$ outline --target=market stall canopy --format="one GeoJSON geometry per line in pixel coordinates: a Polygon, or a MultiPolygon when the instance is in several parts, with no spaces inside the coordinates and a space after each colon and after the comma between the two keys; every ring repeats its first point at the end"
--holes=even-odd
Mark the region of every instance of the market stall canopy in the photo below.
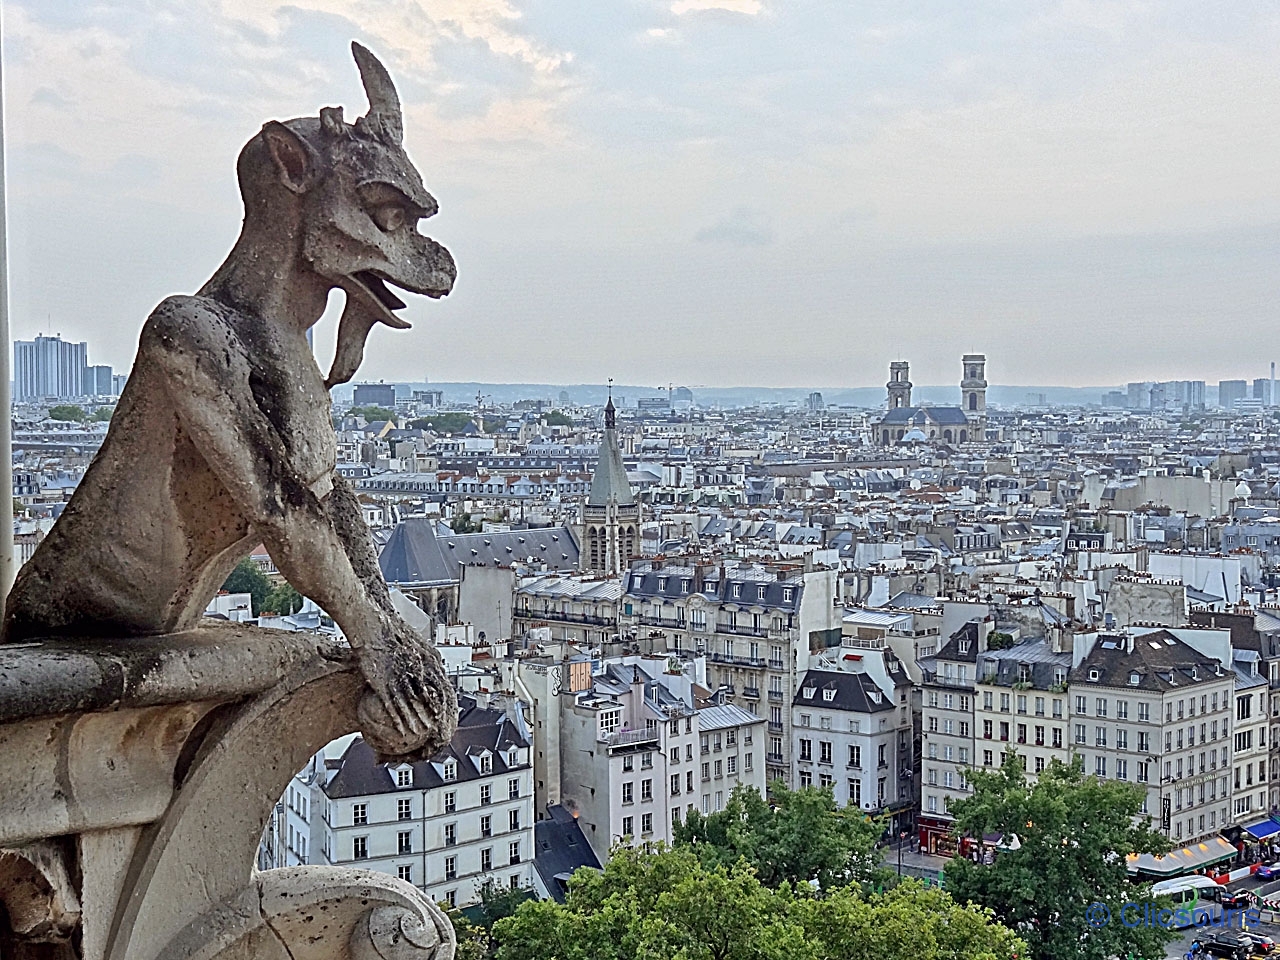
{"type": "Polygon", "coordinates": [[[1254,838],[1260,840],[1270,837],[1280,831],[1280,823],[1270,818],[1267,818],[1256,823],[1244,826],[1244,830],[1254,838]]]}
{"type": "Polygon", "coordinates": [[[1169,877],[1186,873],[1235,857],[1237,849],[1222,837],[1215,837],[1209,840],[1181,848],[1176,848],[1164,856],[1157,856],[1150,854],[1129,854],[1127,858],[1128,872],[1163,877],[1169,877]]]}

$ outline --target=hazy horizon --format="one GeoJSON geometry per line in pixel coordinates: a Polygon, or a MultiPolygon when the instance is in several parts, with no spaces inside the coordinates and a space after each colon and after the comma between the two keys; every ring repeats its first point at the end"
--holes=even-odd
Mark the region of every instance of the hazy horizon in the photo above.
{"type": "MultiPolygon", "coordinates": [[[[309,115],[341,103],[350,119],[366,109],[347,43],[359,38],[386,60],[405,103],[407,144],[442,212],[420,228],[452,249],[460,269],[456,291],[441,303],[408,297],[412,331],[375,330],[361,374],[364,379],[575,382],[622,371],[644,383],[882,384],[890,360],[909,359],[916,382],[952,383],[964,352],[986,353],[989,381],[1076,385],[1176,379],[1218,380],[1266,377],[1280,291],[1279,71],[1280,20],[1268,6],[1075,0],[1023,7],[985,1],[961,7],[764,0],[618,0],[608,10],[547,0],[197,0],[176,12],[138,0],[12,0],[4,7],[12,336],[26,340],[41,330],[91,342],[92,360],[127,369],[144,317],[165,295],[196,290],[229,251],[242,215],[233,170],[239,148],[267,119],[309,115]]],[[[331,357],[338,294],[316,335],[323,364],[331,357]]]]}

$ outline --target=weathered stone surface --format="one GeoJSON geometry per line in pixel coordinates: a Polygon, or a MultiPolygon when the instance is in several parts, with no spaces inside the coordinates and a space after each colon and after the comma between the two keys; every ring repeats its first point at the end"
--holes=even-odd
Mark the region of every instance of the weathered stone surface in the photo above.
{"type": "Polygon", "coordinates": [[[246,210],[241,236],[227,260],[197,295],[162,302],[144,325],[138,357],[102,448],[61,517],[21,573],[7,604],[0,654],[0,954],[15,960],[438,960],[453,960],[455,939],[445,916],[408,883],[360,870],[304,867],[253,874],[254,856],[267,816],[295,772],[326,742],[357,729],[386,757],[418,758],[434,753],[457,725],[456,700],[438,657],[399,616],[383,583],[358,503],[336,468],[327,386],[351,378],[373,325],[405,326],[385,281],[432,297],[449,293],[455,270],[448,252],[415,229],[436,207],[403,149],[401,108],[390,78],[370,52],[352,45],[371,108],[352,126],[332,107],[318,117],[270,123],[243,149],[238,168],[246,210]],[[351,645],[304,635],[200,621],[203,610],[234,564],[260,539],[291,583],[334,616],[351,645]],[[348,292],[334,367],[326,382],[305,339],[335,285],[348,292]]]}
{"type": "MultiPolygon", "coordinates": [[[[372,325],[408,326],[394,312],[404,305],[386,284],[438,298],[452,289],[456,270],[449,252],[415,228],[438,207],[403,148],[400,102],[386,70],[367,49],[352,45],[369,100],[369,113],[348,125],[339,108],[326,108],[320,117],[268,122],[241,152],[237,171],[246,209],[241,234],[226,261],[195,296],[168,298],[144,324],[134,366],[103,445],[58,521],[20,573],[6,605],[3,643],[51,637],[99,638],[119,645],[192,629],[233,566],[260,539],[290,583],[334,617],[356,651],[370,694],[361,707],[362,732],[382,755],[413,760],[434,752],[448,740],[457,716],[455,699],[438,657],[397,614],[377,566],[372,543],[352,491],[335,471],[336,451],[327,386],[353,375],[372,325]],[[334,286],[347,293],[335,368],[326,382],[305,335],[320,317],[334,286]]],[[[60,709],[87,708],[91,702],[72,703],[58,674],[85,671],[92,689],[126,685],[113,675],[119,661],[91,656],[50,666],[53,675],[19,679],[60,709]]]]}

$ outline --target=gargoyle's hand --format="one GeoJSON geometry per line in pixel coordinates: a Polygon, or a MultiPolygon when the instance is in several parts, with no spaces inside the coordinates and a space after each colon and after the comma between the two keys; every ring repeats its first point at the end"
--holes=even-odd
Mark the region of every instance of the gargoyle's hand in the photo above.
{"type": "Polygon", "coordinates": [[[456,696],[437,653],[398,618],[388,618],[381,635],[368,641],[358,652],[359,665],[370,687],[361,700],[358,711],[362,734],[377,755],[378,762],[414,762],[427,759],[448,743],[457,723],[456,696]]]}

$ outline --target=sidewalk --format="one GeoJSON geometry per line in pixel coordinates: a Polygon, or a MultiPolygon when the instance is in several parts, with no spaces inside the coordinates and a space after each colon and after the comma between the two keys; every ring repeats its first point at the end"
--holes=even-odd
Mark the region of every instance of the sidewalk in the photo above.
{"type": "MultiPolygon", "coordinates": [[[[914,847],[909,843],[903,846],[901,857],[903,872],[918,876],[929,875],[936,876],[945,866],[949,862],[949,858],[922,853],[915,852],[914,847]]],[[[884,848],[884,865],[896,870],[899,862],[897,846],[891,845],[884,848]]]]}

